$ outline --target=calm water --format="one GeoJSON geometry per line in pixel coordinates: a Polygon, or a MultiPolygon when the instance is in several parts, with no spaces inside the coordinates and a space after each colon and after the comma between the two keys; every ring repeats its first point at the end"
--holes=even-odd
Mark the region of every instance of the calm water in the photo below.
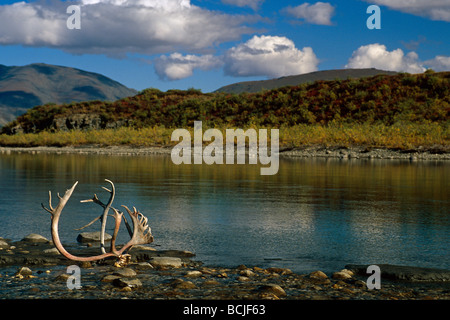
{"type": "MultiPolygon", "coordinates": [[[[450,221],[449,164],[444,162],[414,162],[307,159],[281,160],[278,175],[261,177],[258,165],[173,165],[169,156],[128,157],[28,154],[1,155],[0,157],[0,236],[18,241],[29,233],[39,233],[50,238],[50,215],[40,207],[40,203],[48,204],[48,191],[64,193],[75,181],[80,181],[61,218],[60,231],[63,242],[74,242],[79,231],[73,231],[101,214],[101,208],[94,204],[81,204],[80,200],[91,198],[94,193],[106,202],[108,194],[99,187],[109,185],[103,181],[106,177],[115,182],[117,192],[114,206],[135,206],[148,216],[157,248],[195,251],[197,258],[209,265],[236,266],[240,264],[265,267],[274,266],[287,267],[302,273],[320,269],[326,272],[336,271],[348,263],[385,263],[446,268],[450,268],[450,221]]],[[[127,236],[124,229],[119,238],[119,244],[128,241],[127,236]]],[[[90,226],[89,231],[98,231],[100,223],[90,226]]]]}

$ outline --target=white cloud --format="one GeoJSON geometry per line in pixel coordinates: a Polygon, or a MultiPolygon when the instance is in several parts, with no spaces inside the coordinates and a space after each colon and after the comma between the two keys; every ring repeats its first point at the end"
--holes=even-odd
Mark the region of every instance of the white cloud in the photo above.
{"type": "Polygon", "coordinates": [[[413,73],[420,73],[426,70],[418,59],[418,55],[414,52],[409,52],[406,56],[400,48],[392,51],[388,51],[385,45],[375,43],[377,44],[371,44],[359,47],[356,51],[354,51],[345,68],[375,68],[383,70],[395,71],[413,73]]]}
{"type": "Polygon", "coordinates": [[[430,68],[431,68],[435,71],[450,71],[450,56],[436,56],[435,58],[428,60],[424,61],[424,65],[425,65],[430,68]]]}
{"type": "Polygon", "coordinates": [[[190,0],[81,0],[81,3],[85,5],[98,4],[98,3],[114,5],[119,6],[131,6],[129,5],[157,8],[162,8],[168,10],[175,10],[181,7],[190,8],[190,0]]]}
{"type": "Polygon", "coordinates": [[[219,58],[212,55],[205,55],[201,56],[193,55],[183,55],[179,53],[173,53],[168,56],[162,56],[154,60],[155,71],[161,79],[173,80],[177,80],[191,76],[192,76],[194,69],[208,70],[220,67],[223,63],[219,58]]]}
{"type": "Polygon", "coordinates": [[[314,4],[304,3],[298,6],[294,7],[289,6],[281,11],[285,12],[285,13],[294,17],[298,19],[302,19],[308,23],[322,25],[332,25],[331,18],[334,14],[334,8],[331,4],[322,2],[318,2],[314,4]]]}
{"type": "Polygon", "coordinates": [[[438,20],[443,21],[450,22],[450,0],[369,0],[365,0],[373,4],[383,5],[392,9],[412,14],[429,18],[433,20],[438,20]]]}
{"type": "Polygon", "coordinates": [[[51,5],[46,2],[27,3],[21,2],[10,5],[0,5],[0,45],[12,45],[43,46],[61,49],[72,53],[81,54],[87,53],[96,54],[105,54],[113,56],[123,56],[129,53],[156,54],[183,50],[193,52],[204,52],[210,50],[220,43],[239,39],[242,35],[254,32],[246,25],[258,18],[239,15],[232,15],[204,9],[190,4],[190,0],[81,0],[81,30],[67,30],[66,21],[70,15],[65,12],[69,2],[53,1],[51,5]]]}
{"type": "Polygon", "coordinates": [[[247,6],[253,9],[253,10],[257,10],[259,7],[264,1],[265,0],[222,0],[222,2],[226,4],[233,5],[240,7],[244,7],[247,6]]]}
{"type": "Polygon", "coordinates": [[[248,41],[228,50],[224,57],[225,65],[225,74],[233,76],[257,76],[278,77],[306,73],[316,71],[319,62],[311,47],[306,47],[301,50],[297,49],[293,41],[285,37],[273,36],[255,36],[248,41]]]}

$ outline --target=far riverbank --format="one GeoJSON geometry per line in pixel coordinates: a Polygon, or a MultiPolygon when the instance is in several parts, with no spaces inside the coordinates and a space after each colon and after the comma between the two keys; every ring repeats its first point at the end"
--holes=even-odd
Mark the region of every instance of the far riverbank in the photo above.
{"type": "MultiPolygon", "coordinates": [[[[437,161],[450,160],[450,153],[445,146],[438,146],[431,148],[419,148],[407,150],[400,150],[385,148],[343,147],[309,146],[302,148],[295,148],[289,149],[285,148],[281,148],[279,153],[280,157],[295,158],[332,158],[346,160],[363,159],[368,160],[381,159],[392,160],[397,159],[413,161],[437,161]]],[[[55,154],[92,154],[118,156],[137,156],[160,155],[170,155],[172,148],[160,146],[146,147],[137,147],[124,145],[119,146],[82,145],[84,146],[73,146],[57,147],[49,146],[27,147],[0,147],[0,154],[23,153],[38,154],[42,153],[55,154]]]]}

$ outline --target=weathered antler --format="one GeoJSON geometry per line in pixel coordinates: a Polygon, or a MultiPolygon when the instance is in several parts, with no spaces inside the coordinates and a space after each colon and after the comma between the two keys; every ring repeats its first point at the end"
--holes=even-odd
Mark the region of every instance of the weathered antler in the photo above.
{"type": "Polygon", "coordinates": [[[153,237],[151,233],[151,229],[147,223],[148,219],[141,213],[137,211],[135,207],[133,207],[133,213],[127,206],[121,205],[125,208],[132,219],[134,228],[132,238],[125,246],[129,246],[141,244],[145,244],[153,242],[153,237]]]}
{"type": "MultiPolygon", "coordinates": [[[[113,182],[107,179],[104,180],[108,182],[111,184],[111,190],[107,189],[108,188],[102,187],[102,188],[110,193],[110,198],[107,204],[106,205],[101,202],[98,198],[96,194],[95,193],[93,199],[86,200],[80,201],[83,202],[93,202],[101,205],[104,209],[104,211],[101,217],[101,232],[100,237],[101,249],[102,253],[106,253],[104,243],[104,239],[106,226],[107,216],[109,210],[114,199],[115,193],[115,188],[113,182]]],[[[117,214],[118,214],[115,210],[115,218],[117,214]]],[[[117,223],[117,219],[116,217],[116,221],[117,223]]]]}
{"type": "Polygon", "coordinates": [[[95,261],[104,259],[110,257],[115,257],[119,259],[118,265],[128,262],[129,255],[123,253],[134,245],[139,244],[147,244],[153,242],[153,238],[150,228],[147,223],[148,219],[134,208],[134,212],[131,212],[128,208],[124,206],[133,221],[133,232],[124,218],[131,237],[131,240],[119,250],[116,250],[115,243],[123,215],[123,213],[111,206],[115,195],[115,187],[111,180],[104,179],[111,184],[111,190],[102,187],[110,193],[110,199],[106,205],[101,202],[95,194],[93,199],[81,201],[82,202],[93,202],[101,205],[104,209],[103,214],[82,228],[86,227],[100,218],[102,222],[101,237],[101,246],[102,254],[97,256],[83,257],[75,256],[69,253],[63,246],[59,238],[58,225],[60,216],[64,207],[71,196],[78,182],[75,182],[71,189],[66,191],[62,198],[58,193],[59,202],[56,208],[52,208],[51,193],[49,190],[49,209],[42,204],[42,207],[52,215],[51,231],[54,244],[60,253],[71,260],[80,261],[95,261]],[[115,227],[111,242],[110,252],[106,252],[104,245],[104,234],[106,225],[106,221],[109,209],[113,209],[115,221],[115,227]]]}

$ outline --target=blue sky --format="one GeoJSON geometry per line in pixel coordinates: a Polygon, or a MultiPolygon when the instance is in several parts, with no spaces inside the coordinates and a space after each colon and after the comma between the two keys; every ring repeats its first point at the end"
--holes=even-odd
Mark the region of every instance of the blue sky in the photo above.
{"type": "Polygon", "coordinates": [[[431,68],[438,71],[450,70],[450,0],[373,0],[321,1],[223,0],[93,0],[65,1],[59,0],[23,1],[0,1],[0,64],[11,66],[41,62],[78,68],[103,74],[132,88],[139,90],[152,87],[162,90],[196,88],[209,92],[225,85],[241,81],[259,80],[320,70],[369,67],[415,73],[431,68]],[[366,22],[371,14],[365,12],[371,3],[380,6],[381,29],[367,29],[366,22]],[[66,12],[68,5],[78,5],[80,9],[80,29],[68,29],[66,22],[71,15],[66,12]]]}

